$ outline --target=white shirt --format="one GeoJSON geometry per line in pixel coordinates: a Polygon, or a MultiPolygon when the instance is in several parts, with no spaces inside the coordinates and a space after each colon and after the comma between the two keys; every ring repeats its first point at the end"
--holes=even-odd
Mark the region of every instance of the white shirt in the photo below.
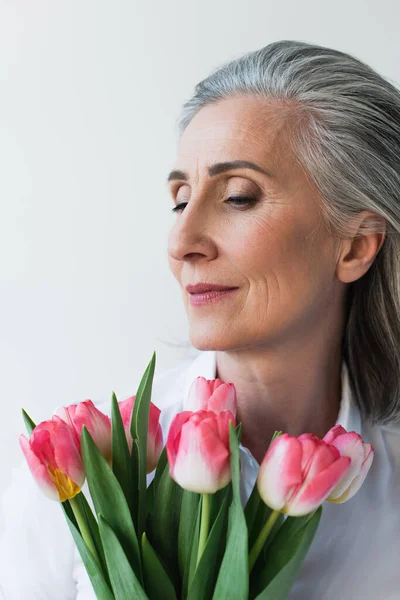
{"type": "MultiPolygon", "coordinates": [[[[324,502],[322,517],[315,537],[288,600],[400,600],[400,425],[369,426],[362,421],[359,411],[352,399],[346,364],[342,362],[342,397],[337,422],[348,430],[360,433],[365,441],[373,444],[375,455],[371,468],[361,489],[352,499],[340,505],[324,502]]],[[[0,541],[0,585],[5,600],[97,600],[59,504],[46,498],[38,488],[23,458],[22,466],[14,472],[13,481],[1,499],[7,529],[0,541]]],[[[184,410],[190,387],[195,378],[200,375],[208,379],[216,379],[216,351],[201,351],[196,358],[187,360],[178,366],[155,375],[153,383],[152,400],[162,410],[160,420],[165,442],[170,424],[176,413],[184,410]]],[[[242,503],[246,502],[256,479],[259,465],[248,449],[240,445],[242,503]]],[[[110,416],[111,402],[98,404],[99,409],[110,416]]],[[[91,501],[86,482],[83,491],[91,505],[91,501]]],[[[153,475],[148,475],[148,484],[153,475]]]]}

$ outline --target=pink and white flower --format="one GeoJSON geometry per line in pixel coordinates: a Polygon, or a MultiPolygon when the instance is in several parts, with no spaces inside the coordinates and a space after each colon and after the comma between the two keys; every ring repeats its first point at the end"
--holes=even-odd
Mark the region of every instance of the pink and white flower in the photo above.
{"type": "Polygon", "coordinates": [[[199,493],[214,493],[226,486],[231,479],[229,433],[229,421],[236,427],[235,418],[229,410],[223,410],[217,414],[212,411],[200,410],[196,412],[184,411],[175,416],[170,427],[166,447],[171,477],[182,487],[187,490],[199,493]]]}
{"type": "Polygon", "coordinates": [[[364,443],[362,437],[354,431],[348,432],[340,424],[334,427],[324,436],[323,440],[337,448],[341,456],[350,457],[351,461],[351,466],[344,476],[331,492],[327,498],[328,502],[341,503],[347,501],[355,495],[363,483],[367,475],[372,463],[374,455],[374,450],[370,443],[364,443]]]}
{"type": "Polygon", "coordinates": [[[84,424],[104,458],[111,464],[112,445],[111,432],[111,419],[97,408],[90,399],[77,404],[73,404],[66,407],[64,406],[60,407],[55,414],[71,427],[75,434],[79,450],[82,430],[84,424]]]}
{"type": "Polygon", "coordinates": [[[185,407],[187,410],[195,412],[201,410],[212,411],[217,414],[224,410],[229,410],[236,419],[237,405],[236,389],[233,383],[227,383],[218,378],[214,380],[208,380],[200,375],[193,382],[190,389],[185,407]]]}
{"type": "MultiPolygon", "coordinates": [[[[161,413],[160,409],[150,401],[149,419],[147,439],[147,465],[146,469],[148,473],[152,472],[156,467],[163,448],[163,438],[162,429],[159,422],[159,418],[161,413]]],[[[130,453],[132,450],[133,441],[130,429],[132,415],[136,394],[118,403],[124,428],[126,435],[130,453]]]]}
{"type": "Polygon", "coordinates": [[[58,416],[54,416],[51,420],[43,421],[33,429],[29,440],[22,433],[19,438],[20,445],[32,474],[37,484],[44,494],[51,499],[62,502],[75,496],[80,492],[85,480],[85,474],[76,438],[70,427],[58,416]]]}
{"type": "Polygon", "coordinates": [[[293,437],[285,433],[277,437],[270,446],[261,464],[257,481],[258,490],[262,499],[270,508],[292,516],[301,516],[307,514],[318,508],[352,466],[350,457],[341,456],[337,448],[328,444],[312,434],[303,434],[297,437],[293,437]]]}

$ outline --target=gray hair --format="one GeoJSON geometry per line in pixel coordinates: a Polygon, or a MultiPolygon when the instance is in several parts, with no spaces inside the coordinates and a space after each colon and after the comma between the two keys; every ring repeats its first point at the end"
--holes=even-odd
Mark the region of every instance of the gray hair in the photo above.
{"type": "Polygon", "coordinates": [[[282,40],[245,54],[222,65],[196,86],[193,96],[184,104],[178,123],[179,136],[202,107],[230,97],[250,94],[267,100],[276,99],[293,114],[284,110],[282,114],[291,118],[287,143],[319,192],[322,218],[329,231],[339,238],[349,238],[348,220],[366,208],[379,216],[363,229],[364,234],[387,231],[385,240],[368,271],[358,280],[349,284],[345,328],[342,344],[342,355],[347,365],[354,398],[363,417],[373,424],[385,425],[400,418],[400,201],[400,91],[370,67],[351,55],[332,49],[298,41],[282,40]]]}

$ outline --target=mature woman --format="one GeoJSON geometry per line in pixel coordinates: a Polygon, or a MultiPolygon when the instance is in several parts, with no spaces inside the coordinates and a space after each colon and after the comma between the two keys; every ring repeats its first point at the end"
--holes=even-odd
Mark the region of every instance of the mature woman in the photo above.
{"type": "MultiPolygon", "coordinates": [[[[165,434],[175,413],[184,408],[190,383],[199,375],[235,383],[238,400],[238,421],[242,421],[242,498],[246,500],[274,429],[297,435],[307,431],[322,437],[336,422],[359,433],[375,448],[375,459],[363,487],[354,498],[342,505],[326,504],[317,534],[289,598],[297,600],[394,600],[400,598],[400,389],[400,92],[364,63],[340,51],[295,41],[279,41],[224,65],[196,86],[194,96],[185,104],[179,124],[180,134],[177,156],[168,183],[177,216],[168,243],[169,265],[181,288],[193,346],[202,351],[195,360],[155,377],[152,400],[164,409],[162,423],[165,434]],[[230,291],[205,293],[221,286],[230,291]]],[[[9,527],[3,539],[1,581],[6,599],[84,599],[95,598],[58,504],[43,500],[25,467],[8,490],[4,504],[9,527]],[[29,503],[21,497],[29,487],[29,503]],[[16,505],[22,520],[12,516],[16,505]]]]}

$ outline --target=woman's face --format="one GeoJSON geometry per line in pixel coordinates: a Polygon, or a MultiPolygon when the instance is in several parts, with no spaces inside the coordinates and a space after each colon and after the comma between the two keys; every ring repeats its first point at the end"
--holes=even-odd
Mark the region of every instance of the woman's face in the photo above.
{"type": "Polygon", "coordinates": [[[250,97],[228,99],[202,108],[187,127],[180,140],[174,169],[183,172],[170,180],[169,187],[174,204],[185,203],[177,214],[168,239],[168,259],[171,270],[180,285],[188,318],[191,343],[198,349],[229,350],[274,344],[307,331],[326,315],[340,284],[335,275],[335,247],[321,220],[317,193],[285,144],[285,123],[282,106],[250,97]],[[219,284],[239,288],[219,300],[198,306],[191,305],[186,286],[201,282],[219,284]],[[253,162],[257,169],[239,167],[234,169],[207,171],[214,165],[238,160],[253,162]],[[232,201],[229,197],[243,197],[252,199],[245,203],[232,201]]]}

